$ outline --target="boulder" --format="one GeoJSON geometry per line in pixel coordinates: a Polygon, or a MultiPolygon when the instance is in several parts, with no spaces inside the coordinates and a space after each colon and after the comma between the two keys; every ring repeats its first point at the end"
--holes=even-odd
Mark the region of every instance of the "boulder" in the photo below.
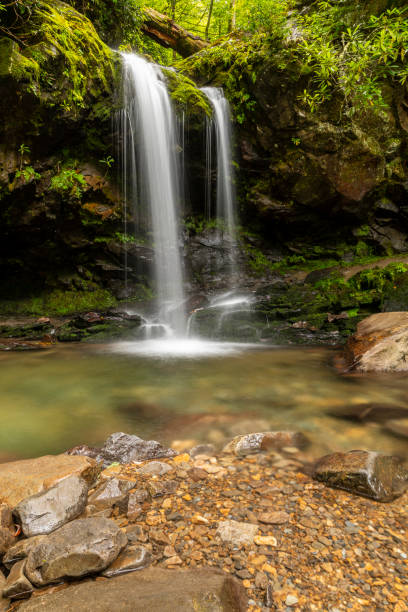
{"type": "Polygon", "coordinates": [[[396,372],[408,370],[408,312],[386,312],[373,315],[365,319],[358,324],[356,332],[348,340],[345,352],[346,360],[349,368],[364,372],[373,371],[391,371],[396,372]]]}
{"type": "Polygon", "coordinates": [[[399,458],[380,454],[375,452],[362,450],[354,450],[346,453],[339,452],[325,456],[318,460],[315,466],[315,478],[330,486],[338,488],[383,502],[391,501],[404,493],[408,486],[408,472],[399,458]]]}
{"type": "Polygon", "coordinates": [[[26,558],[31,550],[37,546],[46,536],[40,535],[20,540],[11,547],[7,552],[3,558],[3,564],[7,569],[11,569],[14,563],[26,558]]]}
{"type": "Polygon", "coordinates": [[[100,471],[100,468],[95,460],[81,456],[70,456],[62,454],[54,456],[50,455],[36,458],[0,464],[0,502],[6,503],[12,508],[28,497],[47,490],[68,476],[74,475],[81,476],[89,485],[93,482],[100,471]]]}
{"type": "Polygon", "coordinates": [[[254,542],[254,538],[258,531],[258,525],[254,524],[230,520],[219,522],[217,530],[217,534],[223,542],[237,547],[244,546],[249,546],[254,542]]]}
{"type": "Polygon", "coordinates": [[[0,507],[0,559],[8,550],[15,542],[14,531],[14,527],[12,513],[11,508],[5,504],[1,504],[0,507]]]}
{"type": "Polygon", "coordinates": [[[141,572],[133,573],[102,581],[87,581],[50,594],[44,594],[22,604],[18,610],[22,612],[68,612],[88,612],[93,609],[102,612],[135,612],[139,610],[146,610],[150,612],[190,612],[195,609],[204,612],[243,612],[247,610],[247,599],[245,590],[238,580],[223,572],[209,569],[179,570],[169,570],[158,568],[151,568],[141,572]]]}
{"type": "Polygon", "coordinates": [[[52,487],[44,492],[41,492],[24,500],[17,505],[14,512],[21,522],[23,533],[28,537],[49,533],[61,527],[66,523],[78,517],[84,510],[87,502],[88,486],[86,482],[78,475],[73,475],[62,480],[52,487]]]}
{"type": "Polygon", "coordinates": [[[144,568],[151,564],[152,556],[150,551],[146,547],[139,545],[127,547],[109,567],[102,572],[102,575],[106,577],[110,577],[144,568]]]}
{"type": "Polygon", "coordinates": [[[12,567],[3,589],[3,597],[13,599],[18,599],[28,597],[33,590],[33,586],[26,577],[25,572],[26,561],[25,559],[18,562],[12,567]]]}
{"type": "Polygon", "coordinates": [[[132,435],[121,432],[117,432],[108,437],[100,453],[106,466],[114,462],[118,462],[124,464],[134,461],[142,461],[175,456],[177,453],[173,449],[163,447],[159,442],[152,440],[146,441],[135,435],[132,435]]]}
{"type": "Polygon", "coordinates": [[[36,586],[41,586],[55,582],[65,577],[78,577],[102,571],[110,565],[118,556],[127,543],[127,537],[117,526],[113,521],[105,518],[87,518],[74,520],[53,532],[30,551],[27,558],[26,573],[29,580],[36,586]]]}
{"type": "Polygon", "coordinates": [[[97,509],[101,509],[110,508],[117,504],[126,500],[128,491],[136,486],[136,482],[119,478],[113,477],[100,485],[88,498],[88,503],[92,505],[97,509]]]}
{"type": "Polygon", "coordinates": [[[232,453],[236,455],[244,455],[271,450],[279,450],[285,447],[294,447],[301,448],[305,446],[308,441],[305,435],[299,432],[285,431],[271,431],[267,432],[253,433],[237,436],[224,447],[223,451],[227,453],[232,453]]]}

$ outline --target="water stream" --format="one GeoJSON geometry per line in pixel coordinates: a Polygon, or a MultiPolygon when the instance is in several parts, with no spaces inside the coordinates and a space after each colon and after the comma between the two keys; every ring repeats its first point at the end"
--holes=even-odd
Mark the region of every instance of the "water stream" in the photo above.
{"type": "Polygon", "coordinates": [[[159,67],[134,54],[123,53],[123,94],[124,108],[120,117],[121,140],[123,148],[122,159],[123,184],[125,188],[124,196],[132,208],[136,223],[140,225],[147,218],[148,230],[152,230],[155,256],[155,289],[157,294],[158,316],[159,321],[170,326],[174,334],[180,336],[184,335],[186,327],[185,303],[182,268],[179,244],[179,209],[181,193],[180,174],[176,156],[176,120],[163,75],[159,67]],[[148,211],[146,215],[140,213],[144,210],[148,211]]]}

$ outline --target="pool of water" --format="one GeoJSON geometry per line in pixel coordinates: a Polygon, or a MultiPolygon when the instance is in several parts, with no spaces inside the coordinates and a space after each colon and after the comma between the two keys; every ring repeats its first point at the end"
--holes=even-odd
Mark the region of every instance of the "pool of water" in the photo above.
{"type": "Polygon", "coordinates": [[[345,407],[371,404],[407,408],[408,377],[401,375],[341,376],[332,365],[333,350],[317,348],[260,348],[252,346],[214,344],[210,346],[170,347],[166,350],[154,343],[124,343],[112,346],[59,345],[48,350],[0,353],[0,460],[61,452],[80,443],[98,445],[113,431],[123,431],[158,440],[167,444],[175,441],[179,447],[207,440],[218,445],[237,434],[274,428],[294,428],[302,431],[311,439],[314,456],[332,450],[367,448],[408,455],[407,440],[389,433],[382,422],[356,422],[331,415],[345,407]]]}

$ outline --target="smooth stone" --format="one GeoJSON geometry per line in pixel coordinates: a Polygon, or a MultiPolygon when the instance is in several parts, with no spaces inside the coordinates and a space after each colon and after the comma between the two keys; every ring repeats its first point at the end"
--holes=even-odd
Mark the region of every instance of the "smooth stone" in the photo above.
{"type": "Polygon", "coordinates": [[[103,576],[108,577],[112,577],[120,574],[145,568],[151,564],[152,556],[150,551],[146,547],[139,545],[134,546],[129,546],[123,550],[114,562],[106,569],[102,573],[103,576]]]}
{"type": "Polygon", "coordinates": [[[0,502],[6,503],[12,508],[28,497],[49,489],[60,481],[69,476],[75,475],[80,476],[90,485],[94,482],[100,470],[96,461],[90,458],[81,456],[71,456],[62,454],[44,456],[38,458],[0,464],[0,502]]]}
{"type": "Polygon", "coordinates": [[[345,453],[339,452],[322,457],[315,465],[315,478],[329,486],[339,488],[383,502],[391,501],[404,493],[408,486],[408,472],[398,457],[384,455],[375,452],[362,450],[355,450],[345,453]]]}
{"type": "Polygon", "coordinates": [[[0,612],[6,612],[8,609],[10,605],[10,600],[2,596],[2,593],[5,587],[6,581],[6,579],[2,571],[0,569],[0,612]]]}
{"type": "Polygon", "coordinates": [[[1,504],[0,507],[0,527],[3,528],[13,531],[14,529],[12,510],[7,504],[1,504]]]}
{"type": "Polygon", "coordinates": [[[3,598],[18,599],[28,597],[32,592],[34,590],[32,585],[25,575],[26,559],[17,562],[12,568],[7,579],[3,591],[3,598]]]}
{"type": "Polygon", "coordinates": [[[87,501],[88,485],[80,476],[74,475],[62,480],[52,487],[44,492],[39,493],[24,500],[18,504],[14,511],[16,515],[20,520],[23,532],[26,537],[31,537],[37,535],[48,534],[81,515],[85,508],[87,501]]]}
{"type": "Polygon", "coordinates": [[[35,597],[20,606],[19,612],[77,612],[88,612],[93,609],[102,612],[134,612],[138,610],[152,612],[191,612],[196,609],[202,612],[247,612],[247,598],[245,590],[238,580],[222,572],[209,569],[197,569],[193,570],[150,568],[141,572],[131,573],[108,580],[86,581],[56,592],[35,597]]]}
{"type": "Polygon", "coordinates": [[[267,432],[252,433],[237,436],[224,447],[223,452],[230,453],[237,455],[244,455],[271,450],[278,450],[287,447],[291,447],[302,448],[307,445],[308,441],[305,435],[299,432],[287,431],[271,431],[267,432]]]}
{"type": "Polygon", "coordinates": [[[101,449],[100,454],[104,461],[104,465],[109,465],[112,463],[117,462],[124,464],[136,461],[143,461],[153,459],[172,457],[178,454],[172,449],[164,447],[158,442],[153,440],[146,441],[135,435],[132,435],[121,432],[116,432],[107,438],[104,445],[101,449]]]}
{"type": "Polygon", "coordinates": [[[127,537],[112,520],[96,517],[74,520],[53,532],[30,551],[27,558],[26,573],[29,580],[36,586],[43,586],[54,582],[66,577],[80,577],[88,574],[102,571],[108,567],[118,556],[127,543],[127,537]]]}
{"type": "Polygon", "coordinates": [[[3,559],[3,563],[6,568],[9,569],[11,568],[13,564],[27,557],[30,551],[40,543],[46,536],[40,535],[29,538],[20,540],[16,543],[8,550],[3,559]]]}
{"type": "Polygon", "coordinates": [[[408,352],[408,312],[387,312],[371,315],[358,323],[356,331],[348,340],[345,351],[345,355],[349,368],[365,372],[370,371],[387,371],[400,372],[408,370],[408,360],[406,356],[408,352]]]}
{"type": "Polygon", "coordinates": [[[191,458],[194,458],[200,455],[214,456],[216,452],[215,446],[212,444],[201,444],[192,448],[189,452],[191,458]]]}
{"type": "Polygon", "coordinates": [[[112,477],[97,488],[88,498],[88,503],[100,509],[109,508],[122,501],[126,498],[128,491],[136,486],[136,482],[131,481],[114,477],[112,477]]]}
{"type": "Polygon", "coordinates": [[[254,542],[254,538],[258,530],[258,525],[231,520],[227,520],[219,523],[216,532],[223,542],[235,546],[249,546],[254,542]]]}
{"type": "Polygon", "coordinates": [[[163,475],[171,471],[173,471],[173,467],[163,462],[157,461],[153,461],[148,463],[137,470],[138,474],[153,475],[163,475]]]}

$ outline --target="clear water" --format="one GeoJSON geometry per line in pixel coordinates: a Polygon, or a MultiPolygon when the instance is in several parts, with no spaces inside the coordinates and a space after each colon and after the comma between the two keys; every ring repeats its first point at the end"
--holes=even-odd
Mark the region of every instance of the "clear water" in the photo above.
{"type": "Polygon", "coordinates": [[[328,411],[341,407],[368,403],[407,406],[408,377],[395,375],[342,377],[330,365],[334,352],[324,349],[266,349],[195,341],[189,346],[178,344],[179,356],[169,350],[164,354],[162,344],[146,346],[142,343],[126,343],[114,346],[59,346],[48,350],[0,353],[0,460],[61,452],[79,443],[98,445],[113,431],[124,431],[168,443],[176,440],[187,445],[202,441],[210,441],[220,446],[233,435],[272,428],[292,428],[303,431],[312,441],[312,455],[317,456],[331,450],[365,448],[408,455],[407,441],[387,433],[381,423],[356,423],[329,416],[328,411]]]}

